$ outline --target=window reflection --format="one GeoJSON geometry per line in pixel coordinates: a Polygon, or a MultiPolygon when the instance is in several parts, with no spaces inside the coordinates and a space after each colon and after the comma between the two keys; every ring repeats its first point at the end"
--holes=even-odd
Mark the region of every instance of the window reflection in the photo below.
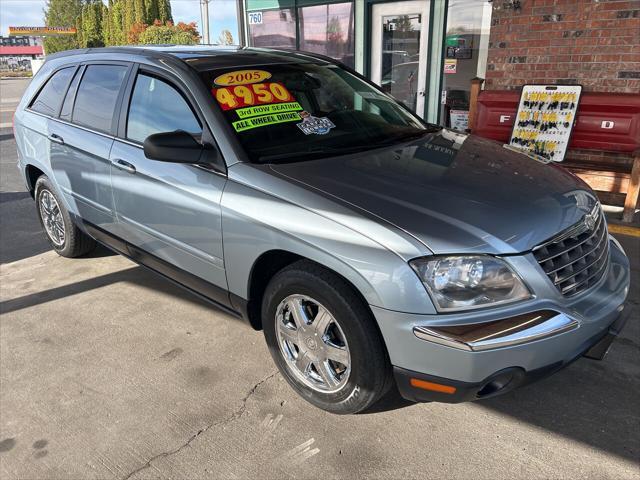
{"type": "Polygon", "coordinates": [[[296,42],[295,8],[285,8],[277,10],[266,10],[261,12],[260,23],[249,24],[249,35],[251,45],[257,47],[277,47],[296,48],[296,42]]]}
{"type": "Polygon", "coordinates": [[[491,14],[491,2],[482,0],[450,0],[447,15],[447,25],[445,43],[445,67],[443,79],[443,88],[441,122],[446,126],[461,130],[468,128],[468,121],[470,82],[474,77],[484,77],[485,73],[491,14]]]}
{"type": "Polygon", "coordinates": [[[300,49],[332,57],[352,67],[354,66],[354,45],[353,2],[335,4],[321,5],[299,8],[300,38],[300,49]]]}
{"type": "Polygon", "coordinates": [[[381,86],[383,90],[402,102],[412,110],[416,111],[417,101],[418,78],[422,16],[419,12],[414,14],[395,16],[386,16],[382,18],[383,24],[381,78],[381,86]]]}
{"type": "Polygon", "coordinates": [[[247,24],[249,35],[250,45],[257,47],[274,47],[297,48],[301,50],[329,56],[351,67],[355,66],[354,11],[354,2],[343,2],[294,8],[286,8],[266,10],[252,10],[247,13],[247,24]],[[296,11],[298,23],[298,39],[296,35],[296,11]]]}

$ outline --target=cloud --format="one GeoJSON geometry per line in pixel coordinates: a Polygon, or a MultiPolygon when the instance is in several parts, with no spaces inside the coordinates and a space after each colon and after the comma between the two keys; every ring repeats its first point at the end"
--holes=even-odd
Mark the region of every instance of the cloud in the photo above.
{"type": "Polygon", "coordinates": [[[0,35],[8,35],[8,26],[40,26],[44,25],[44,15],[43,11],[45,4],[45,0],[0,0],[0,35]]]}

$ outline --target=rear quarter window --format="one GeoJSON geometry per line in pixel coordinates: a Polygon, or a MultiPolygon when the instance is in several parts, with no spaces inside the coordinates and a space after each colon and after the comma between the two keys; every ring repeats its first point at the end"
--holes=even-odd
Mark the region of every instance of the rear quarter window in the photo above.
{"type": "Polygon", "coordinates": [[[53,116],[57,116],[59,110],[68,85],[75,71],[75,67],[68,67],[59,70],[50,77],[30,105],[31,110],[47,115],[53,116]]]}
{"type": "Polygon", "coordinates": [[[79,86],[74,104],[72,119],[73,123],[103,132],[110,132],[117,98],[121,88],[128,67],[121,65],[88,65],[79,86]]]}

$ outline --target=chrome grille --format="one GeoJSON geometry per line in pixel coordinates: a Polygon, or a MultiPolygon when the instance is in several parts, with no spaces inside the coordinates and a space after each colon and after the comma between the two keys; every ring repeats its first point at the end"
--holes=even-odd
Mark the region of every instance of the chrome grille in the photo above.
{"type": "Polygon", "coordinates": [[[558,290],[565,296],[575,295],[588,289],[599,281],[606,270],[609,257],[609,245],[605,218],[599,204],[578,224],[534,249],[533,253],[537,261],[558,290]]]}

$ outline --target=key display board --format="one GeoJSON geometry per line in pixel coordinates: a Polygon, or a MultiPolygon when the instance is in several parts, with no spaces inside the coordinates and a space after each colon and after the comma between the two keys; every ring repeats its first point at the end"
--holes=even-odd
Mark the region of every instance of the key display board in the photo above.
{"type": "Polygon", "coordinates": [[[571,133],[574,125],[582,89],[581,85],[525,85],[521,94],[516,117],[509,144],[514,147],[539,155],[550,160],[559,162],[563,160],[571,137],[571,133]]]}

